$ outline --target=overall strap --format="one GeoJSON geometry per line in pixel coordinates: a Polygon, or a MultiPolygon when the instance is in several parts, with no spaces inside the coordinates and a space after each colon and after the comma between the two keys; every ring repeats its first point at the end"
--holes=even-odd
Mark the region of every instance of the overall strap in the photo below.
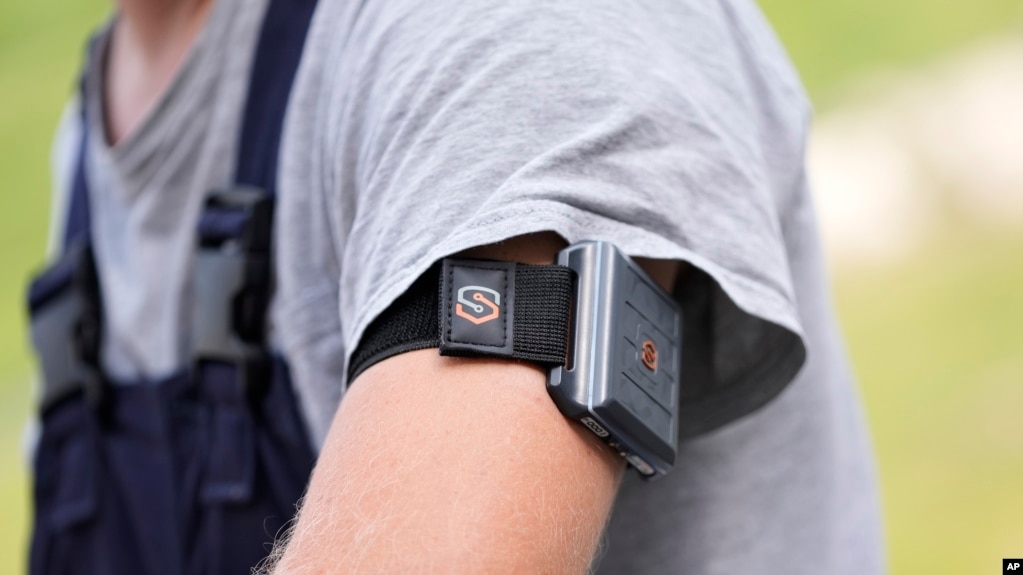
{"type": "Polygon", "coordinates": [[[198,246],[194,277],[193,368],[205,384],[217,385],[225,379],[203,377],[210,362],[234,363],[240,388],[250,391],[264,387],[255,381],[270,371],[266,368],[270,355],[265,339],[266,318],[272,289],[271,248],[273,233],[273,207],[276,195],[278,157],[285,116],[292,86],[299,65],[316,0],[270,0],[263,21],[251,68],[236,162],[234,185],[226,189],[213,190],[207,195],[198,223],[198,246]]]}
{"type": "MultiPolygon", "coordinates": [[[[64,229],[62,237],[62,252],[66,252],[81,238],[87,238],[91,225],[91,219],[87,179],[85,170],[88,140],[88,127],[85,82],[86,71],[83,71],[79,80],[78,94],[79,120],[79,139],[74,171],[72,175],[70,194],[64,229]]],[[[87,62],[95,57],[97,42],[94,36],[88,43],[87,56],[87,62]]]]}
{"type": "MultiPolygon", "coordinates": [[[[62,250],[66,252],[78,239],[84,237],[89,233],[90,225],[90,208],[85,170],[86,156],[86,148],[88,137],[84,109],[81,115],[80,141],[73,178],[71,183],[70,200],[63,236],[62,250]]],[[[85,106],[83,100],[80,105],[85,106]]]]}
{"type": "Polygon", "coordinates": [[[263,189],[272,196],[276,194],[276,183],[278,156],[285,114],[293,81],[302,55],[307,32],[317,0],[271,0],[265,16],[251,71],[236,164],[235,183],[263,189]]]}
{"type": "Polygon", "coordinates": [[[265,336],[272,281],[271,248],[279,150],[286,110],[316,0],[269,0],[252,65],[235,168],[234,187],[209,193],[199,220],[193,291],[192,375],[200,397],[208,409],[208,432],[203,450],[204,472],[197,491],[206,532],[194,554],[204,559],[210,573],[225,573],[235,565],[254,565],[267,551],[255,543],[265,540],[264,530],[282,528],[305,484],[313,459],[302,433],[300,418],[285,364],[272,355],[265,336]],[[274,432],[290,421],[301,440],[282,442],[274,432]]]}

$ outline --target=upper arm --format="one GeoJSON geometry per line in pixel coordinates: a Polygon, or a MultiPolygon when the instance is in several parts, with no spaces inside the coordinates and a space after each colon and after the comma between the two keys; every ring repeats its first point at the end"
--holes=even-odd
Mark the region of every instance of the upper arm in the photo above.
{"type": "MultiPolygon", "coordinates": [[[[804,349],[778,208],[799,198],[799,161],[782,162],[793,173],[774,173],[764,160],[799,144],[798,129],[787,129],[770,140],[772,154],[763,154],[758,136],[800,112],[772,105],[767,115],[750,92],[746,66],[719,6],[682,2],[637,10],[631,3],[599,2],[580,11],[573,3],[404,3],[401,10],[387,2],[367,4],[325,74],[345,81],[323,85],[322,107],[294,107],[293,130],[332,144],[314,154],[294,152],[290,168],[308,187],[327,186],[323,194],[339,263],[337,280],[343,348],[350,354],[372,322],[439,258],[519,234],[551,230],[571,242],[588,239],[610,240],[626,253],[687,262],[703,271],[698,301],[710,301],[686,337],[706,340],[682,368],[695,367],[711,400],[681,405],[698,414],[687,432],[705,431],[730,419],[704,415],[750,411],[782,388],[801,365],[804,349]]],[[[580,571],[594,549],[623,464],[557,411],[544,390],[544,373],[534,366],[507,361],[442,358],[428,350],[397,355],[379,363],[351,383],[327,438],[285,566],[293,568],[301,561],[334,570],[357,563],[386,571],[382,557],[448,572],[454,564],[476,573],[487,560],[517,572],[580,571]]],[[[493,246],[469,255],[527,261],[538,252],[551,259],[557,246],[493,246]]],[[[301,243],[302,252],[280,261],[298,271],[288,282],[305,289],[314,271],[301,243]]],[[[648,262],[648,270],[667,287],[677,275],[679,264],[648,262]]],[[[324,241],[322,233],[310,231],[310,241],[324,241]]],[[[294,184],[296,198],[307,191],[294,184]]]]}
{"type": "MultiPolygon", "coordinates": [[[[280,573],[335,571],[358,572],[533,573],[583,573],[593,557],[624,466],[620,458],[580,426],[562,416],[545,391],[545,371],[531,364],[505,360],[440,357],[433,348],[397,355],[372,366],[356,379],[342,402],[321,455],[280,573]]],[[[470,255],[539,263],[551,261],[562,240],[555,235],[540,235],[472,251],[470,255]]]]}

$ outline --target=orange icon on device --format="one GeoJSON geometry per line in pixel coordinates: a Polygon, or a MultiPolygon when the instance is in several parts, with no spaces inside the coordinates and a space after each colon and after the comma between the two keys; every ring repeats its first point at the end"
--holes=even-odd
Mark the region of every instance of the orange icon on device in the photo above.
{"type": "Polygon", "coordinates": [[[652,371],[656,371],[658,356],[655,344],[650,340],[645,340],[642,345],[642,351],[641,360],[645,367],[652,371]]]}

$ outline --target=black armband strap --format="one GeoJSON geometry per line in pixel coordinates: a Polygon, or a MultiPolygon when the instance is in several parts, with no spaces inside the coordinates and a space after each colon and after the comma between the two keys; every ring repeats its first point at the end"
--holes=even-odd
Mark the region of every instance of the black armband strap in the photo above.
{"type": "Polygon", "coordinates": [[[579,422],[619,453],[646,478],[666,474],[675,461],[679,425],[681,312],[675,301],[632,260],[610,243],[584,240],[558,252],[558,265],[536,266],[515,263],[447,258],[432,268],[369,327],[350,363],[349,382],[376,361],[407,351],[438,347],[442,356],[495,357],[529,361],[547,369],[547,391],[565,417],[579,422]]]}
{"type": "Polygon", "coordinates": [[[548,368],[565,363],[568,349],[575,274],[570,268],[554,265],[537,265],[448,258],[432,267],[369,326],[350,362],[348,372],[349,382],[370,366],[391,356],[418,349],[439,348],[441,355],[469,357],[497,357],[529,361],[548,368]]]}

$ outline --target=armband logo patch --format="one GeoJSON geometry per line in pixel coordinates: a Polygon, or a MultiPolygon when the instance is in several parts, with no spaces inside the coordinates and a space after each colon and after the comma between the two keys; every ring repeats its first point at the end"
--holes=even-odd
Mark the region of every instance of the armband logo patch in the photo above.
{"type": "Polygon", "coordinates": [[[458,260],[444,259],[441,276],[441,338],[440,351],[442,355],[511,355],[513,351],[513,317],[515,264],[508,262],[496,262],[480,260],[458,260]]]}
{"type": "Polygon", "coordinates": [[[501,293],[484,286],[470,285],[459,288],[456,307],[456,315],[478,325],[500,318],[501,293]],[[467,296],[470,292],[473,301],[469,301],[467,296]]]}

